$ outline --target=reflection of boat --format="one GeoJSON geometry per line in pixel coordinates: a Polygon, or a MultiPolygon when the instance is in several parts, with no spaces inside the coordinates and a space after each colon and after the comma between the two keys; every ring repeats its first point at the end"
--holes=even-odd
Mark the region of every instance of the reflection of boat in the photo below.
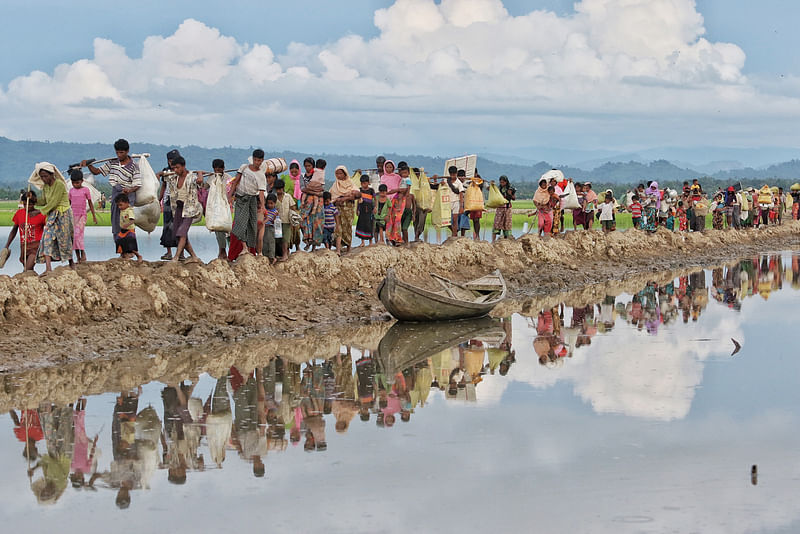
{"type": "Polygon", "coordinates": [[[442,322],[430,324],[414,323],[395,323],[381,340],[378,347],[377,356],[379,365],[384,373],[396,373],[444,350],[471,339],[475,339],[494,344],[502,343],[505,338],[505,331],[497,319],[481,318],[454,322],[442,322]]]}
{"type": "Polygon", "coordinates": [[[481,317],[487,315],[506,295],[506,282],[498,269],[491,274],[475,280],[461,284],[452,281],[432,273],[431,275],[443,288],[439,291],[433,291],[417,287],[399,280],[391,267],[378,289],[379,298],[389,312],[397,319],[403,321],[445,321],[481,317]]]}

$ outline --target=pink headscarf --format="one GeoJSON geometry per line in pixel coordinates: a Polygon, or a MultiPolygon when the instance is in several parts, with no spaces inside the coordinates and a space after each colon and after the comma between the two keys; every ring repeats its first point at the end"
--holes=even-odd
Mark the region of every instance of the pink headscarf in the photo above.
{"type": "MultiPolygon", "coordinates": [[[[384,163],[384,167],[383,169],[384,173],[381,177],[381,184],[386,184],[389,191],[393,190],[398,189],[401,181],[400,175],[395,172],[387,173],[386,169],[386,165],[392,164],[393,168],[393,171],[396,171],[396,167],[393,161],[388,160],[384,163]]],[[[388,198],[394,198],[395,194],[391,194],[388,198]]]]}
{"type": "Polygon", "coordinates": [[[301,186],[302,169],[297,159],[292,160],[288,168],[291,169],[292,164],[297,164],[301,171],[296,180],[294,180],[294,190],[293,195],[296,200],[300,200],[302,197],[302,184],[301,186]]]}
{"type": "Polygon", "coordinates": [[[659,190],[657,181],[653,181],[650,185],[645,191],[646,196],[652,196],[656,198],[656,208],[660,210],[661,202],[661,196],[659,190]]]}

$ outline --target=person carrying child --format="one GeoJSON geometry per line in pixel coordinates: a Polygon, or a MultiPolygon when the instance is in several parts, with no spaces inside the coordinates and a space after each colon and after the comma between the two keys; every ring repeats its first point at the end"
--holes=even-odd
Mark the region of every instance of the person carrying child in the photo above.
{"type": "Polygon", "coordinates": [[[94,224],[97,225],[97,220],[95,210],[89,189],[83,186],[83,173],[78,169],[73,169],[69,171],[72,187],[68,194],[73,216],[74,235],[73,238],[73,249],[76,255],[76,259],[78,263],[82,263],[86,261],[86,257],[84,241],[84,232],[87,219],[86,207],[87,203],[92,214],[94,224]]]}
{"type": "Polygon", "coordinates": [[[20,235],[20,254],[19,259],[25,271],[33,271],[36,261],[37,254],[47,218],[36,207],[37,196],[34,191],[22,193],[21,200],[23,207],[16,212],[12,218],[13,225],[4,249],[9,249],[18,231],[20,235]]]}
{"type": "Polygon", "coordinates": [[[120,231],[115,237],[115,242],[117,249],[117,253],[124,259],[130,258],[132,254],[137,258],[137,262],[140,263],[144,260],[138,251],[138,246],[135,233],[135,217],[133,208],[131,207],[128,195],[124,193],[120,193],[115,197],[114,201],[119,213],[119,223],[120,231]]]}
{"type": "MultiPolygon", "coordinates": [[[[404,243],[404,236],[407,241],[407,226],[403,229],[403,221],[407,206],[412,202],[409,197],[409,193],[411,184],[411,180],[408,178],[403,180],[394,192],[395,196],[392,200],[387,217],[386,228],[386,236],[389,243],[394,246],[398,246],[404,243]]],[[[393,192],[389,191],[390,195],[393,192]]]]}
{"type": "Polygon", "coordinates": [[[315,210],[316,202],[315,198],[309,191],[316,189],[315,187],[310,187],[311,180],[314,178],[316,162],[313,158],[308,157],[304,161],[303,165],[306,172],[301,178],[302,188],[301,190],[303,194],[301,199],[300,210],[302,220],[303,240],[305,244],[304,250],[309,250],[313,252],[316,247],[323,244],[323,237],[324,215],[323,210],[315,210]]]}

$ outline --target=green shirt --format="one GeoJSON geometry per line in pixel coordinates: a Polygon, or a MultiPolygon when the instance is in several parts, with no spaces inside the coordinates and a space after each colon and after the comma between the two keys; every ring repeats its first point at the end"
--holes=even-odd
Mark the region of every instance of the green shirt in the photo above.
{"type": "Polygon", "coordinates": [[[70,208],[69,198],[65,184],[63,180],[56,178],[51,186],[46,184],[43,187],[43,196],[37,200],[37,205],[43,214],[48,215],[52,211],[62,214],[67,212],[70,208]]]}

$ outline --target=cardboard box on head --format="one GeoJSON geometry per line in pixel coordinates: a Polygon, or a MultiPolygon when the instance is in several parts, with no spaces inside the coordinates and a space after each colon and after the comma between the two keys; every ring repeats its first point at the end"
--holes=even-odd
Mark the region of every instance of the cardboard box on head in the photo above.
{"type": "Polygon", "coordinates": [[[460,170],[464,170],[468,179],[474,178],[477,165],[477,155],[467,155],[464,156],[448,159],[445,164],[444,169],[443,176],[449,176],[448,168],[454,166],[460,170]]]}

